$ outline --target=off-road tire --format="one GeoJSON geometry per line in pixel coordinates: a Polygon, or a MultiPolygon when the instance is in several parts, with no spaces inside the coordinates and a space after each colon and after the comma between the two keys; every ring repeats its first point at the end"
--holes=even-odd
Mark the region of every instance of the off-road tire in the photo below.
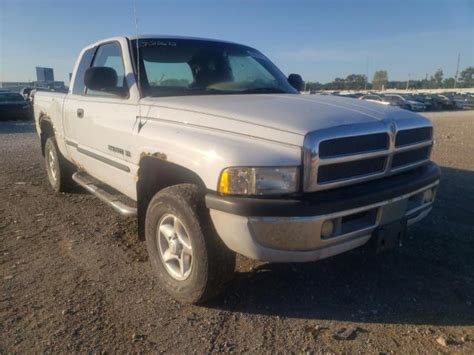
{"type": "Polygon", "coordinates": [[[227,248],[218,236],[210,219],[209,212],[204,203],[204,195],[198,186],[191,184],[181,184],[166,188],[156,193],[149,203],[146,214],[145,229],[146,244],[151,264],[163,288],[174,298],[183,303],[194,304],[204,302],[220,294],[233,276],[235,267],[235,253],[227,248]],[[185,280],[179,281],[172,277],[167,270],[160,254],[157,232],[161,218],[170,214],[177,216],[186,229],[192,244],[193,262],[189,276],[185,280]]]}
{"type": "Polygon", "coordinates": [[[72,176],[74,169],[73,165],[63,157],[58,148],[54,137],[49,137],[46,141],[44,151],[45,164],[49,183],[56,193],[65,192],[70,192],[74,185],[72,178],[72,176]],[[53,166],[55,168],[55,172],[51,171],[53,166]]]}

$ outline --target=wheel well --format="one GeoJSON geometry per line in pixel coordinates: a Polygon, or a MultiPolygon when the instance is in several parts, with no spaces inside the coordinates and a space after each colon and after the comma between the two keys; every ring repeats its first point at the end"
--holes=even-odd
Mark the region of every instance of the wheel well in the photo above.
{"type": "Polygon", "coordinates": [[[40,120],[40,133],[41,147],[41,151],[44,157],[44,152],[46,141],[48,138],[54,136],[54,130],[53,126],[51,122],[47,117],[43,116],[40,120]]]}
{"type": "Polygon", "coordinates": [[[155,194],[159,191],[170,186],[186,183],[196,184],[204,190],[206,189],[204,182],[197,174],[190,170],[181,166],[153,156],[146,156],[141,159],[139,166],[137,186],[137,205],[138,227],[138,233],[141,240],[145,239],[144,232],[146,211],[149,203],[155,194]]]}

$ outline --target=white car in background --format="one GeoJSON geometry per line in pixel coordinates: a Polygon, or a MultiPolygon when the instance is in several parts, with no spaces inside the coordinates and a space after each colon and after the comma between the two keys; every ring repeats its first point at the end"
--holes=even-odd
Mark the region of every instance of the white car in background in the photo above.
{"type": "Polygon", "coordinates": [[[407,109],[411,111],[425,111],[426,109],[426,105],[420,102],[412,100],[410,100],[406,98],[401,95],[395,94],[386,94],[382,97],[392,105],[394,106],[398,106],[402,108],[407,109]]]}
{"type": "Polygon", "coordinates": [[[390,105],[390,102],[386,101],[380,96],[371,94],[372,95],[365,95],[360,97],[359,100],[363,100],[371,102],[373,102],[384,105],[390,105]]]}

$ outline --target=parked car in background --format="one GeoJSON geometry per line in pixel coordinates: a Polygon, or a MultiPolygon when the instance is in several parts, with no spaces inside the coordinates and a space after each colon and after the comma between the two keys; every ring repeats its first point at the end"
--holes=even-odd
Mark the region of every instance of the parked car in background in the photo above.
{"type": "Polygon", "coordinates": [[[460,95],[464,101],[464,109],[474,109],[474,94],[462,94],[460,95]]]}
{"type": "Polygon", "coordinates": [[[390,102],[386,101],[382,96],[373,94],[369,94],[371,95],[365,95],[360,97],[359,99],[362,100],[378,103],[384,105],[390,105],[390,102]]]}
{"type": "Polygon", "coordinates": [[[352,98],[358,99],[365,95],[362,93],[341,93],[337,95],[341,97],[352,98]]]}
{"type": "Polygon", "coordinates": [[[454,107],[454,103],[452,101],[448,96],[440,94],[435,94],[433,95],[432,96],[433,106],[435,110],[452,110],[456,107],[454,107]]]}
{"type": "Polygon", "coordinates": [[[419,102],[425,105],[425,111],[430,111],[434,110],[434,106],[432,98],[430,94],[413,93],[411,94],[404,94],[403,97],[408,100],[413,101],[419,102]]]}
{"type": "Polygon", "coordinates": [[[426,107],[423,103],[416,101],[407,99],[401,95],[393,94],[386,94],[383,96],[385,101],[389,101],[391,105],[398,106],[405,109],[413,111],[423,111],[427,108],[426,107]]]}
{"type": "Polygon", "coordinates": [[[442,111],[451,110],[474,109],[474,93],[449,92],[433,93],[428,92],[392,93],[385,94],[381,92],[359,92],[333,91],[329,92],[323,91],[319,92],[311,91],[310,94],[338,96],[338,97],[351,98],[372,102],[384,105],[398,106],[405,109],[413,111],[442,111]]]}
{"type": "Polygon", "coordinates": [[[454,108],[455,109],[464,109],[466,105],[465,97],[463,95],[459,94],[451,94],[448,96],[451,100],[453,104],[454,108]]]}
{"type": "Polygon", "coordinates": [[[20,119],[25,120],[32,119],[32,108],[30,104],[24,98],[20,93],[16,93],[7,91],[0,91],[0,121],[12,120],[16,120],[20,119]]]}

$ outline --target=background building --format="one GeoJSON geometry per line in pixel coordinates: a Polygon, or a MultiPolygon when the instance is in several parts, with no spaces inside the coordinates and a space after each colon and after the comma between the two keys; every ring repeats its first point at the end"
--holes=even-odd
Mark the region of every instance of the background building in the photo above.
{"type": "Polygon", "coordinates": [[[0,88],[10,90],[8,91],[18,92],[27,87],[32,88],[41,88],[49,90],[59,91],[63,92],[67,90],[64,81],[54,81],[54,72],[53,68],[40,67],[36,67],[37,80],[29,82],[0,82],[0,88]]]}
{"type": "Polygon", "coordinates": [[[54,72],[52,68],[38,67],[36,67],[36,71],[37,79],[38,82],[54,82],[54,72]]]}

